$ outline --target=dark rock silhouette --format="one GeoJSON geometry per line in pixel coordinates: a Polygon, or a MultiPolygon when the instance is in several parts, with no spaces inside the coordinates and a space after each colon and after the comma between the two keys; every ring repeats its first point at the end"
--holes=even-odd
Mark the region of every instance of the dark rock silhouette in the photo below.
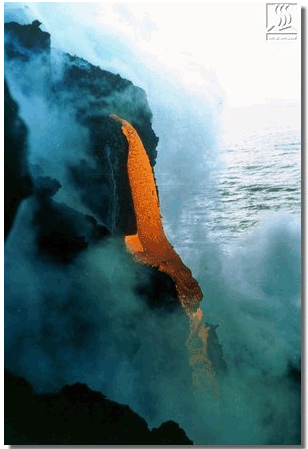
{"type": "Polygon", "coordinates": [[[35,19],[32,24],[20,26],[18,23],[14,22],[5,23],[4,28],[6,33],[10,33],[17,41],[19,41],[20,45],[26,48],[31,50],[31,52],[37,52],[44,51],[50,47],[50,33],[44,32],[40,29],[41,22],[35,19]]]}
{"type": "Polygon", "coordinates": [[[107,444],[130,445],[160,445],[164,444],[183,445],[192,445],[193,443],[179,426],[171,420],[163,424],[157,429],[150,431],[145,420],[131,410],[128,406],[115,403],[99,392],[93,391],[84,384],[79,383],[69,386],[64,386],[60,392],[52,394],[34,394],[30,384],[21,377],[17,377],[6,371],[5,376],[5,444],[32,445],[102,445],[107,444]]]}
{"type": "Polygon", "coordinates": [[[56,180],[46,179],[39,178],[35,180],[36,192],[39,198],[34,216],[33,224],[37,230],[37,242],[39,254],[49,256],[51,260],[60,263],[69,263],[84,250],[86,249],[90,242],[94,242],[106,237],[111,234],[106,227],[99,225],[94,218],[81,213],[63,204],[58,203],[52,199],[48,197],[46,193],[49,187],[53,194],[55,188],[58,188],[59,184],[56,180]]]}
{"type": "MultiPolygon", "coordinates": [[[[185,444],[181,443],[187,438],[185,432],[181,429],[179,425],[173,421],[168,421],[164,423],[158,428],[152,429],[153,444],[163,445],[185,444]]],[[[193,444],[193,441],[189,440],[186,444],[193,444]]]]}
{"type": "Polygon", "coordinates": [[[4,208],[5,217],[4,226],[6,239],[12,226],[19,205],[22,200],[32,193],[32,182],[28,168],[27,153],[28,149],[27,136],[27,129],[24,123],[18,115],[18,106],[12,97],[5,80],[4,87],[4,112],[4,146],[5,150],[4,157],[4,182],[5,197],[4,208]]]}
{"type": "Polygon", "coordinates": [[[222,347],[219,343],[218,337],[216,331],[218,325],[214,326],[210,325],[209,337],[208,342],[208,354],[213,366],[214,371],[222,375],[227,373],[228,369],[227,365],[224,359],[222,347]]]}
{"type": "Polygon", "coordinates": [[[41,197],[50,197],[54,196],[61,187],[61,184],[57,180],[47,176],[39,176],[35,178],[34,179],[34,190],[37,195],[41,197]]]}
{"type": "Polygon", "coordinates": [[[41,30],[40,27],[41,23],[36,19],[32,24],[22,26],[15,22],[9,22],[4,24],[5,36],[6,36],[5,53],[8,58],[11,59],[15,58],[23,60],[25,62],[35,55],[50,50],[50,34],[41,30]]]}
{"type": "MultiPolygon", "coordinates": [[[[29,25],[5,23],[5,67],[9,80],[13,79],[24,97],[29,98],[34,95],[59,114],[69,116],[69,127],[73,124],[77,139],[86,131],[88,138],[82,147],[86,156],[60,162],[65,169],[66,181],[89,213],[84,213],[59,201],[57,196],[66,186],[54,176],[46,175],[41,164],[28,165],[28,135],[31,131],[18,115],[18,106],[10,93],[10,84],[5,85],[5,237],[9,234],[21,200],[32,194],[34,207],[31,231],[35,233],[36,257],[34,263],[44,261],[66,275],[80,255],[85,254],[98,244],[107,242],[109,237],[118,237],[121,242],[124,235],[136,232],[135,217],[126,169],[127,155],[127,142],[116,123],[108,117],[110,113],[116,113],[130,121],[143,141],[153,167],[155,163],[158,139],[151,127],[151,114],[144,91],[119,76],[100,69],[77,57],[50,50],[50,34],[40,30],[40,23],[36,21],[29,25]],[[20,65],[18,74],[15,70],[17,61],[20,65]]],[[[150,432],[146,422],[126,406],[119,405],[81,383],[64,387],[60,392],[36,395],[26,380],[5,372],[5,440],[9,444],[193,444],[178,426],[171,421],[150,432]]],[[[72,290],[65,297],[57,294],[57,287],[52,284],[41,299],[37,334],[30,329],[26,316],[24,324],[25,330],[18,331],[6,353],[6,366],[13,372],[26,376],[22,366],[23,351],[27,344],[39,341],[40,350],[51,360],[56,372],[56,385],[65,385],[66,362],[58,358],[60,344],[68,345],[73,354],[88,350],[87,344],[96,349],[100,326],[107,332],[113,327],[107,314],[103,315],[104,300],[108,295],[109,285],[102,282],[100,305],[90,303],[91,291],[78,292],[74,284],[83,273],[72,270],[72,290]],[[54,325],[58,318],[67,324],[68,333],[54,325]],[[99,321],[92,320],[91,315],[98,315],[99,321]]],[[[125,355],[135,363],[146,382],[159,383],[159,377],[167,373],[182,379],[178,382],[190,388],[190,371],[178,372],[177,361],[185,359],[185,315],[179,303],[173,281],[168,275],[145,265],[136,267],[137,279],[134,289],[136,296],[146,303],[150,312],[158,316],[177,312],[179,328],[170,332],[171,336],[157,335],[157,344],[176,356],[164,361],[164,371],[154,357],[151,367],[143,366],[142,355],[138,354],[141,339],[135,321],[125,323],[130,342],[125,355]],[[179,349],[173,347],[172,338],[176,339],[179,349]]],[[[211,329],[209,347],[212,354],[214,367],[221,375],[227,370],[215,330],[211,329]]],[[[140,399],[148,409],[149,416],[155,417],[160,407],[152,392],[145,391],[140,399]]],[[[10,304],[7,297],[7,314],[18,324],[27,312],[28,303],[23,310],[10,304]]],[[[55,142],[47,142],[52,146],[64,141],[67,127],[56,131],[61,137],[55,142]]],[[[48,119],[42,115],[42,130],[48,119]]],[[[88,281],[83,277],[83,287],[88,281]]],[[[20,290],[20,298],[26,292],[20,290]]],[[[48,285],[47,275],[43,282],[48,285]]],[[[128,253],[127,258],[133,264],[128,253]]]]}
{"type": "Polygon", "coordinates": [[[115,122],[108,117],[111,112],[125,116],[134,125],[144,142],[152,165],[155,163],[158,138],[152,130],[151,121],[152,116],[144,91],[121,77],[94,66],[80,58],[59,52],[51,53],[49,33],[42,32],[39,27],[39,22],[35,21],[30,25],[20,25],[13,22],[5,24],[5,69],[13,77],[25,96],[40,95],[48,105],[52,105],[61,113],[69,108],[74,122],[89,131],[89,144],[87,150],[96,165],[95,170],[84,160],[67,166],[68,175],[75,188],[80,192],[80,196],[85,206],[95,213],[114,234],[124,235],[136,231],[134,211],[127,176],[122,176],[126,171],[127,143],[115,122]],[[19,71],[24,71],[24,77],[20,78],[15,72],[17,60],[21,65],[19,71]],[[56,74],[61,71],[61,77],[56,74]]]}

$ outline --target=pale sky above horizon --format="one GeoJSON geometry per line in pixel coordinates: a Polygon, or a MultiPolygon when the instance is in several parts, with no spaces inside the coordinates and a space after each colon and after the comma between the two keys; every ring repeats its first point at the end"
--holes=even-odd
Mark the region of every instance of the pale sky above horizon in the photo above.
{"type": "MultiPolygon", "coordinates": [[[[140,60],[153,72],[165,73],[174,77],[186,88],[201,95],[217,90],[217,94],[223,96],[225,104],[232,107],[245,106],[277,100],[287,100],[300,99],[300,65],[301,61],[300,48],[300,33],[297,41],[282,41],[270,42],[265,40],[266,26],[266,4],[251,2],[231,3],[189,2],[94,2],[56,3],[16,2],[15,5],[26,5],[43,23],[46,30],[52,33],[54,45],[58,45],[64,51],[72,52],[94,63],[101,65],[97,54],[89,52],[89,37],[86,45],[78,36],[87,35],[86,28],[90,26],[94,33],[103,32],[112,35],[129,47],[140,60]],[[57,21],[61,21],[61,16],[71,18],[75,26],[65,31],[61,25],[57,26],[57,21]],[[51,13],[46,11],[51,7],[51,13]]],[[[299,9],[298,16],[293,12],[293,22],[300,32],[299,9]]],[[[121,63],[114,54],[114,64],[121,68],[121,63]]]]}
{"type": "MultiPolygon", "coordinates": [[[[124,33],[133,33],[133,38],[144,53],[158,54],[165,65],[177,69],[181,67],[184,82],[197,88],[201,88],[209,78],[216,78],[225,94],[227,104],[234,106],[242,106],[275,100],[300,98],[300,42],[270,42],[265,40],[266,20],[265,3],[209,3],[205,2],[189,3],[185,2],[167,3],[137,3],[119,3],[114,10],[114,26],[124,33]]],[[[104,14],[99,19],[104,21],[104,14]]],[[[106,13],[105,19],[109,20],[106,13]]]]}

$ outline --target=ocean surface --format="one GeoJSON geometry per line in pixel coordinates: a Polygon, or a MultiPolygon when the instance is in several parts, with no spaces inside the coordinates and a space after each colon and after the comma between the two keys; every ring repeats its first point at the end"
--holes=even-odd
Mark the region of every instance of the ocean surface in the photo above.
{"type": "Polygon", "coordinates": [[[301,210],[300,102],[276,102],[244,108],[229,108],[224,110],[221,116],[216,152],[216,163],[211,166],[210,175],[205,175],[204,182],[194,183],[194,176],[185,188],[189,190],[189,198],[182,210],[175,228],[164,213],[164,201],[172,196],[176,197],[176,192],[181,187],[172,181],[172,173],[166,173],[158,168],[155,173],[159,191],[163,218],[166,232],[176,244],[176,248],[184,255],[186,251],[192,251],[210,243],[219,244],[221,250],[228,252],[234,243],[238,242],[257,225],[278,216],[285,216],[299,219],[301,210]]]}

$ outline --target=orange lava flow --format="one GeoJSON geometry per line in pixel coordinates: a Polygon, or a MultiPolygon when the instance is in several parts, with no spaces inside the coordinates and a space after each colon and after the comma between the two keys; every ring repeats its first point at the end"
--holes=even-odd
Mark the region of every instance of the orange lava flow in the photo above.
{"type": "Polygon", "coordinates": [[[218,401],[220,394],[220,386],[215,371],[213,370],[212,363],[208,355],[208,340],[211,327],[207,324],[202,324],[203,313],[200,307],[196,312],[189,315],[190,323],[190,333],[186,345],[190,354],[190,358],[189,363],[193,371],[192,375],[193,383],[197,390],[200,391],[210,389],[215,400],[218,401]]]}
{"type": "MultiPolygon", "coordinates": [[[[199,285],[193,277],[190,269],[185,265],[168,240],[164,232],[160,211],[156,185],[153,170],[141,140],[137,132],[130,123],[114,114],[109,115],[121,124],[121,129],[127,140],[129,148],[128,153],[127,168],[136,219],[137,231],[136,235],[129,235],[125,237],[126,248],[133,256],[136,261],[156,267],[161,271],[169,275],[174,280],[178,298],[190,321],[190,334],[187,343],[191,353],[190,364],[193,368],[193,375],[194,383],[200,386],[200,378],[204,377],[204,366],[206,370],[207,379],[216,379],[211,362],[207,355],[207,346],[208,334],[210,327],[201,324],[203,314],[199,306],[203,294],[199,285]],[[201,349],[195,344],[201,341],[201,349]],[[200,370],[200,363],[203,367],[203,375],[200,370]]],[[[209,382],[212,386],[207,387],[212,389],[213,382],[209,382]]]]}

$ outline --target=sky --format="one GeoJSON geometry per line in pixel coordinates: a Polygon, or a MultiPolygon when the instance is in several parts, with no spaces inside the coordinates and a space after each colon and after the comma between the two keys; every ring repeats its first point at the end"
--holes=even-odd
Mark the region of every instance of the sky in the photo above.
{"type": "MultiPolygon", "coordinates": [[[[266,42],[265,37],[265,3],[120,2],[108,3],[30,2],[21,4],[16,2],[7,6],[22,8],[42,22],[41,28],[51,33],[51,43],[53,47],[83,58],[93,64],[121,75],[146,90],[153,116],[153,128],[160,139],[158,152],[162,167],[174,172],[175,183],[180,185],[171,199],[173,204],[166,203],[164,216],[180,218],[185,205],[192,197],[194,183],[210,178],[210,159],[215,150],[215,109],[210,104],[246,107],[263,102],[298,100],[300,96],[300,48],[297,42],[266,42]],[[209,170],[201,169],[203,157],[209,170]]],[[[186,265],[199,267],[198,278],[206,296],[205,309],[211,323],[219,324],[218,335],[228,360],[231,372],[226,384],[227,396],[221,410],[210,402],[208,410],[200,398],[198,416],[207,415],[208,426],[223,432],[223,442],[238,438],[237,444],[247,435],[252,438],[258,429],[254,424],[262,421],[265,412],[274,409],[272,429],[264,428],[264,441],[278,428],[291,433],[293,394],[281,380],[276,390],[262,378],[261,366],[270,369],[274,379],[285,373],[287,362],[298,353],[298,310],[281,294],[276,279],[284,279],[297,301],[299,294],[299,229],[278,218],[256,230],[241,253],[220,260],[220,254],[211,248],[197,259],[192,251],[186,265]],[[243,349],[244,361],[249,370],[235,370],[236,355],[243,349]],[[250,366],[250,353],[245,357],[248,344],[256,366],[250,366]],[[253,397],[246,401],[252,391],[253,397]]],[[[54,289],[54,282],[59,278],[62,286],[56,289],[60,301],[67,301],[68,274],[35,264],[29,258],[29,232],[23,220],[19,219],[21,231],[13,246],[9,247],[14,262],[11,274],[16,303],[24,299],[15,280],[19,275],[19,284],[33,285],[34,299],[46,292],[40,278],[42,269],[51,282],[46,288],[54,289]]],[[[93,292],[87,290],[92,306],[94,327],[100,329],[103,342],[104,332],[100,315],[95,313],[101,278],[113,279],[122,255],[109,248],[106,259],[115,262],[104,267],[99,252],[88,252],[79,264],[80,284],[93,286],[93,292]],[[89,270],[92,282],[84,280],[89,270]]],[[[56,168],[55,177],[60,177],[59,159],[55,143],[61,136],[61,127],[46,119],[46,113],[41,113],[49,127],[43,134],[37,132],[31,111],[32,103],[28,100],[20,107],[36,142],[36,148],[47,151],[42,139],[49,131],[51,154],[56,168]]],[[[139,394],[133,391],[129,400],[120,395],[126,394],[127,365],[121,365],[111,353],[111,362],[123,378],[123,387],[114,386],[112,369],[107,393],[116,400],[137,407],[139,394]]],[[[99,374],[81,358],[79,372],[70,371],[65,382],[86,381],[94,388],[102,371],[98,365],[99,374]]],[[[179,398],[170,391],[168,378],[160,387],[159,393],[164,402],[161,419],[165,418],[179,398]]],[[[70,152],[72,135],[79,137],[71,122],[62,119],[69,132],[60,150],[66,160],[70,152]]],[[[114,287],[110,301],[123,309],[122,286],[120,282],[110,282],[114,287]]],[[[30,360],[41,357],[35,351],[27,354],[29,370],[38,378],[36,365],[30,360]]],[[[176,421],[186,423],[187,407],[177,410],[176,421]]],[[[52,366],[50,370],[43,368],[40,373],[48,381],[56,370],[52,366]]],[[[65,347],[59,345],[55,348],[60,360],[64,360],[65,347]]],[[[32,317],[41,310],[39,300],[37,308],[27,303],[32,317]]],[[[187,434],[194,426],[203,432],[203,428],[189,418],[187,434]]],[[[135,308],[134,298],[128,298],[128,308],[135,308]]],[[[192,224],[189,230],[194,238],[197,233],[192,224]]],[[[130,286],[130,271],[123,282],[130,286]]],[[[22,324],[31,325],[25,313],[22,324]]],[[[83,314],[84,308],[76,311],[78,317],[83,314]]],[[[145,346],[145,357],[151,357],[145,346]]],[[[82,156],[74,153],[76,160],[82,156]]],[[[111,317],[116,315],[112,308],[111,317]]]]}
{"type": "MultiPolygon", "coordinates": [[[[265,102],[270,99],[292,99],[300,97],[300,48],[298,43],[290,42],[269,42],[265,40],[265,3],[207,3],[203,2],[149,3],[135,3],[117,4],[113,9],[111,25],[125,33],[130,34],[144,52],[159,56],[162,62],[169,67],[183,69],[183,78],[186,83],[197,88],[201,88],[210,74],[217,79],[226,96],[227,104],[234,106],[246,106],[256,103],[265,102]]],[[[110,21],[110,16],[105,13],[102,5],[98,21],[104,24],[105,18],[110,21]]]]}
{"type": "MultiPolygon", "coordinates": [[[[217,2],[106,2],[68,2],[54,3],[52,9],[48,2],[22,2],[24,6],[43,22],[42,28],[52,33],[52,45],[80,56],[101,67],[106,60],[106,54],[100,56],[99,51],[94,51],[89,56],[88,45],[78,41],[78,34],[82,32],[91,40],[95,34],[102,37],[113,34],[121,42],[150,69],[155,70],[159,66],[176,78],[178,83],[199,94],[206,93],[223,98],[224,104],[233,107],[243,107],[275,100],[292,100],[300,98],[300,41],[266,41],[266,4],[251,2],[231,3],[217,2]],[[74,20],[66,26],[59,27],[60,21],[69,18],[74,20]],[[77,36],[72,42],[71,35],[77,36]]],[[[118,58],[113,54],[111,66],[116,67],[124,72],[128,70],[127,65],[119,53],[118,58]]],[[[131,79],[147,90],[147,79],[142,78],[138,73],[127,73],[131,79]]],[[[292,23],[299,32],[299,9],[292,11],[292,23]]],[[[13,1],[13,8],[22,4],[13,1]]]]}

